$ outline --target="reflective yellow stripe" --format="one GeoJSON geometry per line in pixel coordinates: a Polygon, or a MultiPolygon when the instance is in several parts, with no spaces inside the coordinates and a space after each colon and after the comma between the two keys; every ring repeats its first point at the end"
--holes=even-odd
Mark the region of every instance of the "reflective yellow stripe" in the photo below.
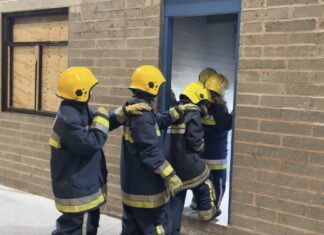
{"type": "Polygon", "coordinates": [[[157,234],[160,235],[165,235],[165,233],[164,229],[162,225],[160,225],[156,227],[157,234]]]}
{"type": "Polygon", "coordinates": [[[162,178],[165,178],[170,175],[173,171],[174,170],[168,161],[165,161],[165,162],[155,169],[155,173],[159,174],[162,178]]]}
{"type": "Polygon", "coordinates": [[[203,118],[202,123],[205,125],[216,125],[216,121],[213,119],[211,119],[203,118]]]}
{"type": "Polygon", "coordinates": [[[124,133],[124,139],[129,142],[132,143],[134,143],[135,142],[131,135],[128,133],[124,133]]]}
{"type": "Polygon", "coordinates": [[[155,127],[157,136],[161,136],[160,130],[158,125],[156,123],[155,127]]]}
{"type": "Polygon", "coordinates": [[[209,194],[212,205],[213,206],[215,205],[214,202],[216,199],[216,194],[215,189],[211,181],[210,180],[206,180],[206,182],[205,182],[209,189],[210,195],[209,194]]]}
{"type": "Polygon", "coordinates": [[[126,142],[127,141],[131,143],[135,143],[135,142],[131,134],[130,128],[128,126],[124,126],[123,135],[123,136],[126,142]]]}
{"type": "Polygon", "coordinates": [[[94,122],[99,123],[101,124],[107,128],[109,128],[109,121],[106,119],[100,116],[95,116],[94,120],[93,118],[93,124],[94,122]]]}
{"type": "Polygon", "coordinates": [[[207,164],[209,169],[214,170],[222,170],[227,169],[227,164],[207,164]]]}
{"type": "Polygon", "coordinates": [[[161,136],[160,130],[156,130],[156,132],[157,136],[161,136]]]}
{"type": "Polygon", "coordinates": [[[85,211],[96,207],[105,201],[105,199],[104,195],[100,195],[97,199],[87,203],[78,205],[64,205],[57,203],[56,202],[56,207],[59,211],[67,213],[73,213],[85,211]]]}
{"type": "Polygon", "coordinates": [[[61,146],[59,142],[51,137],[49,141],[49,145],[52,147],[57,149],[61,148],[61,146]]]}
{"type": "Polygon", "coordinates": [[[138,195],[128,194],[124,192],[122,192],[122,200],[123,204],[124,204],[131,207],[140,208],[156,208],[166,204],[169,200],[170,198],[169,194],[165,191],[164,192],[154,195],[138,195]]]}
{"type": "Polygon", "coordinates": [[[212,207],[210,210],[204,211],[198,211],[199,219],[203,221],[208,221],[214,218],[214,217],[216,213],[217,212],[216,207],[212,207]]]}
{"type": "Polygon", "coordinates": [[[183,189],[188,189],[193,188],[199,185],[209,177],[209,170],[207,166],[206,167],[203,173],[196,177],[190,180],[184,181],[183,182],[183,189]]]}
{"type": "Polygon", "coordinates": [[[171,165],[169,164],[161,173],[162,178],[164,178],[170,175],[173,171],[173,169],[171,165]]]}

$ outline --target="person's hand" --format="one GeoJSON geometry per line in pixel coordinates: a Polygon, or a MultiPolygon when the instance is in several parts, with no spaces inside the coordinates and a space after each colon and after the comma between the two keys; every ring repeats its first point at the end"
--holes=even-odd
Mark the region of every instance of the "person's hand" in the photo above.
{"type": "Polygon", "coordinates": [[[184,113],[186,112],[199,110],[199,107],[197,105],[190,103],[188,104],[180,104],[175,106],[171,108],[170,109],[169,111],[172,117],[173,122],[175,122],[183,117],[184,113]]]}
{"type": "Polygon", "coordinates": [[[183,183],[179,177],[175,174],[171,174],[171,175],[165,178],[166,183],[170,194],[172,196],[176,195],[177,193],[181,191],[183,184],[183,183]]]}
{"type": "Polygon", "coordinates": [[[103,107],[98,107],[97,109],[97,113],[103,114],[107,116],[108,116],[108,109],[107,109],[103,107]]]}

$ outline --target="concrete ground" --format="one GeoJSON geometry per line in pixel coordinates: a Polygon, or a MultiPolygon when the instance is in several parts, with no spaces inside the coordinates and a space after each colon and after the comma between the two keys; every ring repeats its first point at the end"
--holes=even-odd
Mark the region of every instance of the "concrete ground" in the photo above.
{"type": "MultiPolygon", "coordinates": [[[[0,234],[7,235],[49,235],[55,226],[55,220],[60,214],[55,208],[53,200],[17,190],[0,185],[0,234]]],[[[121,221],[117,219],[105,215],[101,215],[98,235],[119,235],[121,231],[121,221]]]]}

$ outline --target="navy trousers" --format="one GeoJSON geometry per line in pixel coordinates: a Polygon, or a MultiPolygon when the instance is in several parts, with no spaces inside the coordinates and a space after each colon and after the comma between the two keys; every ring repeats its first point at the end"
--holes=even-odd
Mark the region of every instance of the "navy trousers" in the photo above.
{"type": "Polygon", "coordinates": [[[227,173],[226,169],[221,169],[223,170],[211,170],[210,173],[210,179],[212,182],[214,186],[216,194],[216,199],[215,204],[217,208],[219,208],[226,188],[227,173]]]}
{"type": "MultiPolygon", "coordinates": [[[[211,186],[212,182],[210,180],[206,180],[205,182],[200,185],[196,187],[191,189],[193,192],[195,200],[196,200],[197,206],[198,211],[208,211],[215,207],[214,203],[215,197],[214,193],[212,191],[214,190],[212,184],[211,186]]],[[[187,190],[183,190],[173,197],[170,202],[170,210],[172,221],[172,235],[176,235],[180,234],[181,226],[182,215],[184,207],[187,190]]]]}
{"type": "Polygon", "coordinates": [[[97,209],[88,212],[82,213],[63,213],[63,215],[58,218],[56,222],[56,230],[52,231],[52,235],[95,235],[97,234],[97,230],[99,226],[100,211],[98,207],[97,209]]]}
{"type": "Polygon", "coordinates": [[[171,222],[169,216],[169,205],[167,204],[163,206],[156,208],[136,208],[123,205],[122,230],[121,235],[171,235],[171,222]]]}

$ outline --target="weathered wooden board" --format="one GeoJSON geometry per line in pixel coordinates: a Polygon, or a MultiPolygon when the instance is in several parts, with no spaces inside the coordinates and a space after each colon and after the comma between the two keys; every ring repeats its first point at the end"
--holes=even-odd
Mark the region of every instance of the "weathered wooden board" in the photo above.
{"type": "Polygon", "coordinates": [[[23,47],[17,47],[13,48],[13,79],[12,83],[13,87],[13,98],[12,103],[14,108],[18,108],[33,109],[35,108],[35,85],[36,63],[37,61],[35,47],[29,46],[25,46],[23,47]]]}
{"type": "Polygon", "coordinates": [[[43,60],[42,73],[42,101],[41,106],[43,111],[57,111],[58,105],[60,100],[55,94],[57,87],[57,82],[60,74],[66,69],[67,69],[68,65],[67,47],[63,46],[50,46],[48,47],[43,47],[43,52],[42,56],[43,60]]]}
{"type": "Polygon", "coordinates": [[[20,18],[16,19],[13,28],[13,42],[26,42],[49,41],[68,41],[68,20],[66,15],[53,15],[55,16],[39,17],[30,17],[20,18]]]}

